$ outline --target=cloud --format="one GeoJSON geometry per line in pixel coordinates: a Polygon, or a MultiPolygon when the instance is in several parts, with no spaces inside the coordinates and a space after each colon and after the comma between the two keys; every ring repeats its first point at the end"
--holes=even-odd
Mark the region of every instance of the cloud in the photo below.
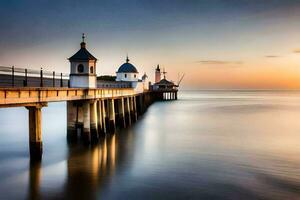
{"type": "Polygon", "coordinates": [[[208,65],[240,65],[244,63],[241,61],[231,61],[215,60],[201,60],[199,61],[195,61],[198,63],[208,65]]]}
{"type": "Polygon", "coordinates": [[[282,56],[274,55],[267,55],[264,57],[269,58],[277,58],[282,56]]]}
{"type": "Polygon", "coordinates": [[[300,53],[300,49],[296,49],[292,52],[296,53],[300,53]]]}

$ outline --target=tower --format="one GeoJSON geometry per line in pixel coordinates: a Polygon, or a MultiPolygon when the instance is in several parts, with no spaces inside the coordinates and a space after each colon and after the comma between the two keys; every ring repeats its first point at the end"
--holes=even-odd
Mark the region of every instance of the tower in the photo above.
{"type": "Polygon", "coordinates": [[[157,67],[155,71],[155,83],[158,83],[161,79],[161,74],[159,65],[157,65],[157,67]]]}
{"type": "Polygon", "coordinates": [[[95,88],[97,87],[96,66],[97,58],[96,58],[86,49],[85,36],[86,35],[82,34],[82,41],[80,44],[80,50],[71,57],[69,58],[70,64],[70,87],[77,88],[95,88]]]}

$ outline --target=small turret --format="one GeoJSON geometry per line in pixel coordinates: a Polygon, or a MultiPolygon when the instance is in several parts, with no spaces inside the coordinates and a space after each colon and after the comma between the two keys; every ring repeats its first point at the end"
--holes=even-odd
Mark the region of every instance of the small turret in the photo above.
{"type": "Polygon", "coordinates": [[[80,47],[81,47],[73,56],[69,58],[70,64],[70,87],[79,88],[96,88],[96,66],[97,58],[96,58],[86,49],[85,36],[83,33],[82,38],[82,42],[80,43],[80,47]]]}

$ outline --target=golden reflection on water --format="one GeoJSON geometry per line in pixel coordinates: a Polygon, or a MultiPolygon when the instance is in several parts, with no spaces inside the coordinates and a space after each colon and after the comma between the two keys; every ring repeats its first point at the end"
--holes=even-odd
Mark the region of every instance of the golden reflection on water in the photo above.
{"type": "MultiPolygon", "coordinates": [[[[80,144],[73,144],[69,146],[68,152],[66,174],[67,174],[67,178],[64,185],[63,191],[65,193],[58,196],[65,196],[66,199],[96,199],[96,190],[103,184],[105,184],[105,181],[110,179],[109,177],[113,175],[115,170],[117,150],[116,135],[114,134],[101,139],[98,145],[87,147],[80,144]]],[[[41,188],[42,170],[42,162],[37,162],[35,163],[30,163],[29,176],[29,182],[28,199],[40,199],[41,197],[40,192],[41,188]]]]}
{"type": "Polygon", "coordinates": [[[29,194],[28,199],[40,199],[40,189],[42,173],[41,162],[35,162],[37,163],[32,162],[30,163],[29,178],[29,182],[28,186],[29,194]]]}

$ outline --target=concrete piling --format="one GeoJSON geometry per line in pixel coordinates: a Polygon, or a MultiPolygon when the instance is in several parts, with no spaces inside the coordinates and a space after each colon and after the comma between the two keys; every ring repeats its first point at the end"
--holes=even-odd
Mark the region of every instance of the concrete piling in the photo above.
{"type": "Polygon", "coordinates": [[[131,122],[135,122],[136,121],[135,117],[134,108],[133,101],[133,97],[129,97],[130,111],[131,122]]]}
{"type": "Polygon", "coordinates": [[[117,100],[118,110],[118,124],[120,128],[124,128],[126,127],[125,114],[124,102],[124,98],[119,99],[117,100]]]}
{"type": "Polygon", "coordinates": [[[130,104],[129,97],[123,99],[125,99],[125,116],[126,124],[127,126],[131,126],[131,119],[130,104]]]}
{"type": "Polygon", "coordinates": [[[105,104],[105,100],[100,100],[101,102],[102,110],[101,115],[102,113],[102,125],[104,133],[107,133],[108,129],[107,128],[107,123],[108,125],[107,120],[108,122],[107,118],[106,111],[107,110],[105,104]]]}
{"type": "Polygon", "coordinates": [[[137,109],[136,96],[131,97],[133,98],[133,103],[134,117],[134,118],[136,122],[138,118],[137,109]]]}
{"type": "Polygon", "coordinates": [[[123,128],[129,126],[138,119],[138,116],[142,115],[153,102],[159,100],[172,100],[177,99],[177,92],[158,92],[154,94],[145,93],[134,96],[130,96],[113,99],[115,98],[93,100],[79,101],[73,101],[67,102],[67,135],[68,141],[77,141],[79,131],[82,139],[86,144],[97,143],[100,136],[103,136],[107,133],[115,133],[116,127],[123,128]]]}
{"type": "Polygon", "coordinates": [[[97,101],[95,100],[90,103],[90,126],[91,138],[91,142],[93,143],[97,143],[99,138],[98,131],[98,127],[97,110],[97,101]]]}
{"type": "Polygon", "coordinates": [[[30,106],[26,107],[29,111],[29,144],[30,156],[31,160],[41,160],[43,151],[42,140],[42,134],[41,125],[42,117],[41,110],[42,106],[36,105],[38,106],[30,106]]]}
{"type": "Polygon", "coordinates": [[[91,129],[90,124],[91,126],[90,121],[90,103],[88,102],[84,102],[83,105],[83,128],[82,137],[85,144],[90,144],[91,142],[91,129]]]}
{"type": "Polygon", "coordinates": [[[77,105],[73,102],[72,101],[68,101],[67,104],[67,140],[70,141],[76,141],[77,139],[77,125],[78,109],[77,105]]]}
{"type": "Polygon", "coordinates": [[[98,127],[98,137],[100,137],[105,134],[104,128],[103,125],[103,115],[102,106],[102,102],[101,100],[97,100],[97,117],[98,125],[97,123],[98,127]]]}
{"type": "Polygon", "coordinates": [[[109,119],[109,133],[114,133],[116,128],[115,125],[115,112],[114,103],[114,99],[109,99],[108,102],[109,119]]]}

